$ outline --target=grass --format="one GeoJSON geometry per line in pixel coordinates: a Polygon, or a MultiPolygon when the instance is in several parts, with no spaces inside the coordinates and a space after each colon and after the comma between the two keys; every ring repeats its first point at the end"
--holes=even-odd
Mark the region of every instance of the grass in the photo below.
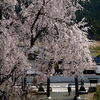
{"type": "Polygon", "coordinates": [[[85,99],[83,100],[100,100],[100,85],[98,85],[97,88],[96,92],[92,93],[90,93],[80,96],[83,98],[85,99]]]}
{"type": "Polygon", "coordinates": [[[97,90],[93,97],[93,100],[100,100],[100,84],[98,87],[97,85],[97,90]]]}
{"type": "Polygon", "coordinates": [[[96,56],[100,55],[100,41],[98,42],[96,42],[89,46],[91,47],[89,48],[92,56],[96,56]]]}
{"type": "Polygon", "coordinates": [[[84,95],[80,96],[85,99],[83,100],[95,100],[93,98],[95,93],[89,93],[84,95]]]}

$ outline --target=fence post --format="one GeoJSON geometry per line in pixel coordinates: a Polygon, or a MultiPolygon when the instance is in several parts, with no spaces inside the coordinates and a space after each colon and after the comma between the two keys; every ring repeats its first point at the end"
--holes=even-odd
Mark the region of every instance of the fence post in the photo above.
{"type": "Polygon", "coordinates": [[[78,90],[78,76],[75,76],[75,95],[74,100],[78,100],[79,95],[78,90]]]}
{"type": "Polygon", "coordinates": [[[50,78],[48,76],[47,81],[47,97],[50,98],[50,78]]]}
{"type": "Polygon", "coordinates": [[[2,20],[2,11],[0,6],[0,20],[2,20]]]}

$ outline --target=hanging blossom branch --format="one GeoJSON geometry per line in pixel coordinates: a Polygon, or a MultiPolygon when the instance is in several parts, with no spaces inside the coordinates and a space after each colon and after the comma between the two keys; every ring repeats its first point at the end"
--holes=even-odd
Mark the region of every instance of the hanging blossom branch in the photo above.
{"type": "Polygon", "coordinates": [[[17,68],[17,66],[15,65],[9,74],[4,76],[0,81],[0,85],[1,85],[7,80],[11,77],[12,77],[13,71],[14,73],[17,68]]]}

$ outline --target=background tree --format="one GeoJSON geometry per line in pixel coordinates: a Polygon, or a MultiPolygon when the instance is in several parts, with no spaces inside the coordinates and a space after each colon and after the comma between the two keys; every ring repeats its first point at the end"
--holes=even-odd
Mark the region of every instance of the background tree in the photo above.
{"type": "MultiPolygon", "coordinates": [[[[82,9],[77,11],[76,14],[77,18],[76,16],[77,22],[83,21],[82,20],[84,18],[85,18],[84,22],[87,22],[87,24],[83,26],[83,29],[85,27],[89,27],[88,31],[89,35],[88,33],[88,38],[91,39],[100,40],[100,8],[99,4],[100,6],[100,1],[98,0],[87,0],[85,1],[81,0],[79,1],[80,5],[84,8],[82,9]]],[[[80,27],[82,28],[82,26],[80,27]]]]}

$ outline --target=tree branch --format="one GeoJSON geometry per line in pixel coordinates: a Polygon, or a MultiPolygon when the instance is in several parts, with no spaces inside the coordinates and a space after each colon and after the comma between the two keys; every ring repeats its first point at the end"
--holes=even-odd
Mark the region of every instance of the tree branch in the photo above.
{"type": "Polygon", "coordinates": [[[43,9],[43,5],[38,12],[34,21],[31,27],[31,34],[33,30],[33,29],[35,25],[35,24],[39,18],[40,14],[41,16],[41,10],[43,9]]]}
{"type": "Polygon", "coordinates": [[[35,42],[44,30],[45,32],[47,27],[45,27],[43,28],[37,32],[36,36],[33,38],[33,34],[31,37],[31,48],[33,46],[35,42]]]}
{"type": "Polygon", "coordinates": [[[12,76],[12,73],[16,70],[17,66],[15,65],[9,74],[3,77],[0,81],[0,85],[1,85],[12,76]]]}
{"type": "Polygon", "coordinates": [[[42,11],[44,6],[45,6],[45,0],[43,0],[43,2],[42,7],[41,7],[36,15],[36,17],[31,27],[31,34],[33,30],[33,29],[35,25],[35,24],[39,18],[40,15],[42,15],[41,12],[42,11]]]}

